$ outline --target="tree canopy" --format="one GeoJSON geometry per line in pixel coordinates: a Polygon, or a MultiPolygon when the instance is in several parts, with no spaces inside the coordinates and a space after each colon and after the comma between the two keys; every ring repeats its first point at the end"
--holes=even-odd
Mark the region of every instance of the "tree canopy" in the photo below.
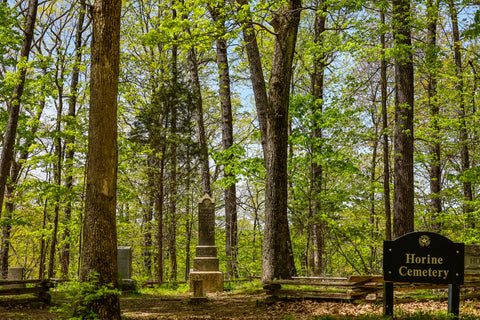
{"type": "MultiPolygon", "coordinates": [[[[118,246],[132,246],[134,277],[141,280],[177,282],[188,277],[197,238],[197,201],[207,192],[215,200],[217,243],[221,269],[231,277],[263,274],[265,279],[304,275],[349,275],[381,272],[381,241],[411,231],[436,231],[458,242],[479,243],[480,175],[479,166],[478,98],[480,58],[478,54],[479,1],[333,1],[329,0],[299,1],[123,0],[121,12],[117,124],[117,159],[115,219],[118,246]]],[[[77,279],[81,271],[80,258],[89,198],[87,172],[91,102],[96,93],[89,80],[92,75],[93,7],[85,1],[59,0],[39,2],[33,23],[31,1],[10,0],[0,3],[0,127],[2,152],[12,152],[5,160],[5,181],[0,179],[3,201],[1,220],[0,271],[10,266],[24,266],[29,277],[59,277],[77,279]],[[30,52],[26,53],[21,44],[29,41],[28,23],[34,24],[30,52]],[[8,123],[18,107],[18,118],[12,141],[8,123]]]]}

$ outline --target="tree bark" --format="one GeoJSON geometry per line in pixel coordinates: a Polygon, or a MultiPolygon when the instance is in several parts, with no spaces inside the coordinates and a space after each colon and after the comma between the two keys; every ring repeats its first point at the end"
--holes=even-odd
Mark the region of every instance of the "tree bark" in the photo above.
{"type": "MultiPolygon", "coordinates": [[[[250,75],[257,113],[258,121],[261,134],[261,142],[265,160],[268,157],[266,153],[268,140],[267,139],[267,111],[269,102],[263,70],[262,63],[254,26],[252,19],[251,18],[244,22],[243,31],[243,35],[245,43],[247,55],[249,63],[250,75]]],[[[243,7],[248,5],[248,0],[238,0],[238,3],[243,7]]]]}
{"type": "Polygon", "coordinates": [[[291,278],[296,273],[291,245],[287,209],[287,157],[288,135],[286,128],[288,128],[289,93],[292,73],[292,65],[301,11],[301,0],[290,0],[287,7],[283,7],[275,13],[271,22],[275,33],[274,51],[271,70],[268,95],[270,102],[266,111],[267,119],[267,139],[266,166],[267,174],[266,183],[265,226],[263,251],[262,280],[283,279],[291,278]]]}
{"type": "Polygon", "coordinates": [[[398,53],[395,59],[395,85],[396,89],[395,98],[395,165],[394,171],[395,177],[394,193],[393,232],[395,238],[414,230],[414,184],[413,165],[414,137],[413,126],[414,104],[414,73],[411,40],[411,23],[410,0],[393,0],[393,14],[392,19],[394,34],[394,46],[398,49],[398,53]]]}
{"type": "MultiPolygon", "coordinates": [[[[441,186],[442,171],[441,170],[441,145],[439,141],[440,136],[439,113],[439,106],[437,96],[437,85],[438,69],[437,46],[436,42],[437,34],[437,25],[439,0],[427,0],[427,7],[428,20],[427,33],[427,42],[426,59],[427,67],[429,71],[428,75],[427,94],[430,113],[430,125],[432,132],[431,140],[429,148],[430,170],[429,169],[430,185],[430,210],[432,214],[432,219],[436,220],[442,211],[441,186]]],[[[434,221],[433,227],[435,231],[441,231],[442,224],[434,221]]]]}
{"type": "MultiPolygon", "coordinates": [[[[225,1],[221,1],[214,7],[210,7],[209,10],[214,21],[220,30],[220,34],[216,37],[216,55],[219,78],[219,93],[222,116],[222,147],[225,152],[233,146],[233,123],[230,82],[229,65],[227,47],[227,41],[223,38],[226,33],[225,22],[225,17],[221,12],[225,1]]],[[[236,185],[235,182],[230,182],[224,191],[225,207],[226,240],[225,249],[227,259],[226,266],[228,276],[233,277],[237,276],[237,251],[238,253],[237,226],[236,185]]],[[[224,165],[224,176],[229,180],[234,180],[234,175],[228,168],[228,163],[224,165]]],[[[230,160],[233,156],[234,155],[230,155],[230,160]]]]}
{"type": "MultiPolygon", "coordinates": [[[[392,240],[392,225],[391,212],[390,189],[390,158],[389,135],[387,104],[388,97],[387,88],[387,73],[386,46],[385,33],[381,33],[380,38],[382,49],[381,72],[381,97],[383,144],[383,172],[384,200],[385,222],[385,240],[392,240]]],[[[381,10],[381,22],[382,26],[385,25],[385,14],[383,10],[381,10]]]]}
{"type": "MultiPolygon", "coordinates": [[[[323,165],[312,159],[311,169],[312,171],[312,205],[313,209],[312,230],[313,250],[312,257],[313,275],[318,276],[322,274],[323,270],[324,243],[325,223],[319,218],[323,209],[322,204],[323,165]]],[[[312,93],[315,98],[315,105],[312,111],[313,115],[319,115],[323,114],[324,83],[326,63],[325,53],[321,52],[315,59],[314,70],[312,77],[312,93]]],[[[318,5],[314,28],[315,45],[319,48],[324,48],[324,35],[326,24],[326,9],[324,1],[320,1],[318,5]]],[[[320,121],[315,116],[313,121],[312,140],[312,155],[321,154],[323,146],[323,134],[320,121]]]]}
{"type": "MultiPolygon", "coordinates": [[[[82,282],[92,282],[99,288],[103,286],[118,287],[117,261],[116,204],[117,160],[117,104],[120,46],[120,22],[121,0],[97,0],[93,7],[93,35],[91,49],[90,107],[89,116],[89,136],[87,163],[87,182],[83,239],[84,239],[81,258],[82,263],[80,278],[82,282]]],[[[102,297],[88,304],[86,308],[97,314],[101,320],[121,319],[118,293],[106,291],[102,297]]]]}

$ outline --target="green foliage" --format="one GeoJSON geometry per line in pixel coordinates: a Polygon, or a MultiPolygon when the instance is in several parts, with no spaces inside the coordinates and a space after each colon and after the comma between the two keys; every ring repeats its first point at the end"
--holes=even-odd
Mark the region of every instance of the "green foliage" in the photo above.
{"type": "Polygon", "coordinates": [[[469,39],[473,39],[477,38],[480,34],[480,10],[477,10],[474,16],[474,20],[472,24],[470,24],[468,28],[463,32],[463,36],[469,39]]]}
{"type": "Polygon", "coordinates": [[[92,308],[95,304],[109,296],[116,295],[120,295],[120,291],[114,288],[110,285],[103,285],[99,286],[98,281],[95,276],[92,282],[71,282],[63,285],[61,289],[65,294],[65,298],[69,300],[59,307],[52,310],[59,315],[59,319],[92,320],[97,320],[99,317],[92,308]]]}
{"type": "Polygon", "coordinates": [[[9,6],[8,2],[2,2],[0,5],[0,64],[5,66],[12,66],[16,62],[12,53],[18,51],[20,47],[21,41],[21,37],[18,28],[19,23],[17,13],[9,6]]]}

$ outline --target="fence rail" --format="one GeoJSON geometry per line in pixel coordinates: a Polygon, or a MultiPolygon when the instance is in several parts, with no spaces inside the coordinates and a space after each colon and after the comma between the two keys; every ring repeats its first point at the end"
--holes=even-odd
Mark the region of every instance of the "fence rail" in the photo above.
{"type": "MultiPolygon", "coordinates": [[[[375,300],[383,295],[383,275],[361,276],[339,277],[317,277],[311,278],[303,277],[293,278],[290,280],[273,280],[264,282],[264,288],[268,294],[274,297],[303,298],[341,300],[375,300]],[[305,286],[305,288],[291,288],[291,286],[305,286]]],[[[419,283],[396,283],[394,287],[395,291],[405,291],[423,289],[437,289],[448,288],[448,285],[444,285],[419,283]]],[[[460,288],[471,288],[480,287],[480,275],[476,274],[465,274],[465,282],[460,288]]]]}
{"type": "Polygon", "coordinates": [[[0,296],[14,296],[28,294],[34,294],[35,298],[38,299],[47,304],[50,304],[51,300],[51,297],[49,293],[49,290],[52,284],[50,280],[42,279],[30,279],[28,280],[0,280],[0,296]]]}

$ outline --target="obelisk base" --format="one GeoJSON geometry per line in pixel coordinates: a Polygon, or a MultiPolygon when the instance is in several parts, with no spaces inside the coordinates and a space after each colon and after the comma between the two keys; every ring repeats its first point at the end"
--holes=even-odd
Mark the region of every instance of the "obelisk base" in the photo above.
{"type": "Polygon", "coordinates": [[[203,283],[203,292],[222,292],[224,289],[224,276],[222,272],[218,271],[192,271],[189,275],[189,291],[193,293],[193,281],[201,280],[203,283]]]}

